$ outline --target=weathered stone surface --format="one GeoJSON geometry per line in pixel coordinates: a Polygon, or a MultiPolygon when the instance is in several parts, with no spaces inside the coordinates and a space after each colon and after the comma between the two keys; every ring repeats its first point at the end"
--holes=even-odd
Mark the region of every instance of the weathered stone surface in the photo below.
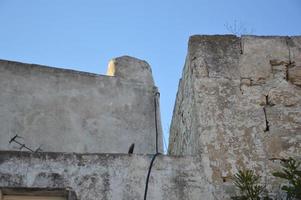
{"type": "MultiPolygon", "coordinates": [[[[37,188],[68,188],[76,193],[79,200],[93,200],[97,199],[114,200],[139,200],[143,199],[146,177],[152,156],[143,155],[99,154],[80,154],[46,153],[37,153],[33,154],[24,152],[0,152],[0,177],[5,177],[7,178],[0,178],[0,187],[9,187],[13,185],[14,187],[37,188]],[[8,177],[14,177],[13,181],[8,177]]],[[[202,175],[203,170],[197,157],[180,157],[164,156],[160,155],[156,159],[154,163],[149,181],[147,199],[166,200],[182,200],[187,199],[191,200],[208,199],[213,199],[213,195],[211,187],[208,182],[202,175]]]]}
{"type": "Polygon", "coordinates": [[[191,68],[193,70],[199,75],[202,77],[220,78],[240,79],[239,73],[238,62],[238,58],[241,50],[240,45],[240,38],[233,35],[228,35],[224,36],[218,35],[213,36],[205,35],[201,36],[197,35],[195,36],[191,36],[189,42],[188,58],[190,62],[191,68]]]}
{"type": "MultiPolygon", "coordinates": [[[[126,153],[131,144],[135,143],[135,153],[155,153],[155,121],[154,94],[157,90],[152,81],[149,65],[142,61],[128,57],[116,58],[118,62],[115,77],[97,75],[88,73],[60,69],[0,60],[0,150],[19,149],[19,145],[13,143],[9,144],[10,139],[17,134],[23,138],[22,142],[34,150],[40,146],[43,151],[68,152],[94,152],[117,153],[126,153]],[[146,81],[143,85],[139,79],[146,81]],[[137,76],[135,80],[131,75],[137,76]],[[129,78],[125,77],[129,72],[129,78]]],[[[159,121],[159,149],[162,150],[162,133],[159,121]]]]}
{"type": "Polygon", "coordinates": [[[204,174],[212,184],[216,199],[228,199],[229,195],[233,195],[232,184],[229,178],[240,168],[252,168],[262,175],[262,182],[267,185],[273,196],[278,189],[274,187],[277,181],[271,176],[271,172],[278,166],[269,159],[292,156],[297,157],[301,155],[301,89],[290,78],[293,57],[297,61],[296,53],[292,54],[290,39],[286,37],[269,37],[245,36],[241,37],[242,54],[238,54],[237,43],[241,39],[237,38],[230,40],[222,36],[193,36],[189,43],[188,54],[178,92],[171,126],[169,150],[170,155],[191,155],[200,156],[201,162],[204,168],[204,174]],[[204,70],[191,64],[196,60],[200,60],[209,67],[209,76],[203,76],[204,70]],[[210,76],[210,69],[215,69],[219,72],[227,71],[216,76],[210,76]],[[232,61],[238,74],[229,70],[232,61]],[[218,47],[217,53],[211,50],[218,47]],[[211,56],[215,59],[203,59],[211,56]],[[224,46],[235,49],[231,51],[224,46]],[[230,62],[217,62],[226,60],[230,62]]]}
{"type": "Polygon", "coordinates": [[[300,92],[301,90],[297,88],[292,89],[291,87],[286,87],[282,88],[276,87],[278,88],[274,88],[270,89],[267,95],[268,99],[266,100],[268,101],[267,104],[271,106],[278,105],[290,106],[294,106],[298,104],[300,104],[300,98],[301,100],[300,92]]]}
{"type": "Polygon", "coordinates": [[[192,143],[194,139],[193,136],[197,134],[194,133],[198,130],[194,127],[192,127],[193,120],[196,120],[196,115],[195,110],[192,109],[195,103],[194,98],[194,92],[192,82],[193,77],[191,77],[192,73],[191,72],[191,64],[190,66],[189,56],[187,56],[185,66],[189,66],[184,68],[183,73],[183,77],[179,83],[179,89],[177,95],[175,106],[173,113],[173,121],[177,121],[178,125],[172,126],[170,128],[172,133],[169,138],[169,149],[174,149],[177,153],[174,155],[181,155],[185,152],[195,152],[194,146],[187,146],[187,144],[192,143]]]}
{"type": "Polygon", "coordinates": [[[288,43],[290,52],[290,56],[291,62],[292,63],[296,66],[297,66],[301,67],[301,36],[294,36],[289,38],[288,43]]]}
{"type": "Polygon", "coordinates": [[[298,86],[301,86],[301,66],[294,66],[296,67],[289,68],[288,71],[288,78],[290,82],[298,86]]]}
{"type": "Polygon", "coordinates": [[[264,83],[273,76],[272,69],[271,65],[274,65],[277,60],[277,65],[280,64],[289,63],[289,49],[287,45],[287,37],[258,36],[242,36],[241,40],[242,50],[242,54],[239,59],[240,67],[240,73],[241,77],[246,78],[250,78],[254,84],[262,84],[264,83]]]}

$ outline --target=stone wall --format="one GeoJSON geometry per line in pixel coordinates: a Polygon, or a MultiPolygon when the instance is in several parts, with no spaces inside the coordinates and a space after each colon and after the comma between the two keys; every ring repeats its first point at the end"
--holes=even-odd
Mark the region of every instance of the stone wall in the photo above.
{"type": "Polygon", "coordinates": [[[240,168],[250,168],[255,170],[263,177],[262,182],[267,185],[269,190],[275,192],[280,189],[274,187],[277,181],[271,176],[271,172],[280,164],[273,159],[278,158],[296,157],[301,156],[301,37],[278,37],[244,36],[240,38],[232,35],[220,36],[201,36],[197,35],[190,38],[187,57],[177,96],[171,127],[169,149],[169,155],[192,155],[199,156],[204,167],[203,174],[214,187],[217,199],[221,199],[232,193],[230,177],[240,168]]]}
{"type": "MultiPolygon", "coordinates": [[[[60,153],[39,153],[17,152],[9,152],[2,151],[0,154],[0,188],[26,188],[30,191],[36,188],[40,190],[62,189],[67,188],[75,193],[78,199],[87,200],[103,199],[104,200],[139,200],[143,199],[147,173],[152,156],[145,155],[99,154],[82,154],[60,153]]],[[[202,175],[203,170],[197,157],[183,157],[163,156],[161,155],[156,158],[152,169],[148,187],[147,199],[162,200],[182,200],[187,199],[191,200],[208,199],[213,199],[211,192],[211,188],[202,175]]]]}
{"type": "MultiPolygon", "coordinates": [[[[129,146],[135,142],[135,153],[154,153],[156,140],[155,115],[155,94],[158,90],[154,85],[150,67],[146,62],[128,56],[124,56],[111,61],[109,66],[110,72],[107,76],[29,64],[0,60],[0,150],[17,150],[21,146],[13,142],[9,144],[10,139],[16,135],[22,136],[17,140],[34,150],[39,147],[44,151],[62,152],[119,153],[127,153],[129,146]]],[[[158,126],[158,137],[159,149],[162,150],[162,136],[159,112],[157,112],[158,126]]]]}

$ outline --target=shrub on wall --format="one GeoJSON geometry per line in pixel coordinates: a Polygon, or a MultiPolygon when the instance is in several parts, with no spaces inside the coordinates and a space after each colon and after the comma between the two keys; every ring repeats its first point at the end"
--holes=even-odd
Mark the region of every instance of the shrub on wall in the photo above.
{"type": "Polygon", "coordinates": [[[287,200],[300,199],[301,199],[301,171],[299,170],[298,170],[300,166],[300,162],[299,162],[292,158],[286,159],[288,160],[283,159],[281,160],[282,170],[282,171],[273,173],[274,176],[286,180],[286,182],[281,188],[287,195],[287,200]]]}
{"type": "Polygon", "coordinates": [[[234,200],[260,200],[260,197],[263,192],[265,189],[265,187],[259,184],[260,178],[260,176],[255,174],[252,170],[239,170],[238,173],[235,174],[233,178],[234,182],[234,184],[239,190],[240,195],[231,197],[234,200]]]}
{"type": "MultiPolygon", "coordinates": [[[[263,195],[265,190],[265,186],[260,185],[259,182],[261,177],[251,170],[247,169],[245,170],[239,170],[233,177],[233,182],[236,187],[239,191],[240,196],[234,196],[230,199],[237,200],[257,200],[264,199],[266,200],[271,199],[267,195],[263,195]]],[[[286,180],[286,183],[283,184],[281,188],[286,194],[286,200],[301,200],[301,170],[299,170],[301,163],[292,158],[287,159],[281,159],[281,163],[282,167],[281,171],[275,172],[272,174],[276,177],[286,180]]]]}

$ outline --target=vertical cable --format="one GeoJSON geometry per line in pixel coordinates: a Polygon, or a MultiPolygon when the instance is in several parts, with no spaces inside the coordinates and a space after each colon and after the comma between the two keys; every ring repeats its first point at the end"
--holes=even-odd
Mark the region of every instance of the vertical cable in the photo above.
{"type": "Polygon", "coordinates": [[[158,132],[158,123],[157,114],[158,100],[159,96],[160,98],[160,94],[157,90],[154,97],[154,102],[155,118],[155,123],[156,139],[156,145],[155,143],[156,147],[156,152],[157,154],[159,152],[158,145],[159,147],[158,142],[158,137],[159,139],[158,132]]]}
{"type": "Polygon", "coordinates": [[[156,141],[155,142],[156,152],[153,156],[149,167],[147,176],[146,180],[144,196],[144,200],[148,199],[147,198],[148,187],[149,181],[150,176],[152,167],[156,157],[161,153],[159,153],[158,144],[158,140],[159,136],[158,131],[157,111],[158,103],[158,99],[160,95],[160,94],[157,90],[154,95],[154,100],[155,122],[156,141]]]}
{"type": "Polygon", "coordinates": [[[146,181],[144,196],[144,200],[148,200],[147,199],[148,186],[151,170],[156,157],[161,153],[157,153],[153,155],[149,168],[146,181]]]}

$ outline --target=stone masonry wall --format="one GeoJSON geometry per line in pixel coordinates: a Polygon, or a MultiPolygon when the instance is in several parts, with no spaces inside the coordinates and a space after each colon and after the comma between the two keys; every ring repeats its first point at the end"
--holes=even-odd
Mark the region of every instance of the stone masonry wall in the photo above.
{"type": "MultiPolygon", "coordinates": [[[[18,150],[20,146],[14,143],[9,143],[10,139],[17,134],[22,137],[17,140],[34,150],[41,146],[42,151],[62,152],[119,153],[127,153],[129,146],[135,142],[135,153],[154,153],[156,140],[154,93],[158,91],[154,84],[150,67],[146,62],[127,56],[113,59],[114,72],[106,76],[29,64],[0,60],[0,150],[18,150]]],[[[162,150],[162,136],[159,112],[157,113],[159,136],[159,149],[162,150]]]]}
{"type": "MultiPolygon", "coordinates": [[[[97,199],[108,200],[139,200],[143,199],[147,173],[152,156],[144,155],[110,154],[81,154],[59,153],[46,153],[8,152],[0,151],[0,188],[27,188],[31,190],[38,188],[41,190],[45,188],[49,190],[53,189],[66,188],[75,192],[78,200],[93,200],[97,199]]],[[[161,155],[156,158],[152,169],[148,187],[147,199],[162,200],[188,200],[213,199],[211,186],[207,183],[202,175],[203,170],[197,157],[183,157],[163,156],[161,155]]]]}
{"type": "Polygon", "coordinates": [[[273,160],[277,158],[300,157],[301,153],[301,37],[253,36],[244,36],[240,38],[232,35],[220,36],[203,36],[198,35],[190,37],[187,57],[177,96],[171,127],[169,149],[169,155],[192,155],[199,156],[204,167],[203,174],[215,188],[214,194],[217,199],[227,198],[234,192],[230,178],[240,168],[250,168],[255,170],[263,177],[262,181],[275,196],[280,189],[275,187],[277,180],[271,176],[271,172],[276,169],[279,163],[273,160]]]}

